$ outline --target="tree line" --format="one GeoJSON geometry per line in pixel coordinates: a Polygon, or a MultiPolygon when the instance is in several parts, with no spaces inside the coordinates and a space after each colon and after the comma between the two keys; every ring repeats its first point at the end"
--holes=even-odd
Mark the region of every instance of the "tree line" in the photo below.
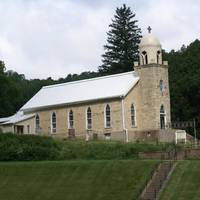
{"type": "MultiPolygon", "coordinates": [[[[0,117],[9,116],[13,114],[36,93],[40,90],[42,86],[79,80],[101,76],[129,71],[133,70],[133,61],[138,60],[138,46],[141,36],[141,30],[137,24],[138,22],[135,18],[135,12],[134,14],[129,6],[128,8],[125,4],[117,9],[111,23],[109,26],[109,30],[107,33],[107,41],[104,47],[105,52],[102,56],[102,65],[98,67],[98,71],[87,71],[80,74],[69,74],[65,77],[54,80],[50,77],[46,79],[32,79],[30,80],[26,79],[24,75],[13,71],[7,71],[4,62],[0,60],[0,117]]],[[[188,46],[182,46],[178,51],[172,50],[166,53],[163,49],[163,58],[169,62],[169,82],[170,88],[172,120],[175,121],[179,120],[181,121],[190,120],[194,118],[197,120],[197,124],[199,127],[200,117],[200,58],[200,41],[197,39],[188,46]]]]}

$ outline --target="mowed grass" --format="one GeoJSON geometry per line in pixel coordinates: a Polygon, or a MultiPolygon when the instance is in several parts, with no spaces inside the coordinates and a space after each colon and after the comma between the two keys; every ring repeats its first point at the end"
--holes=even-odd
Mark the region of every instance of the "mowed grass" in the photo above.
{"type": "Polygon", "coordinates": [[[130,200],[137,199],[137,195],[144,184],[146,179],[154,168],[158,162],[154,161],[126,160],[103,161],[55,161],[33,162],[12,162],[8,163],[4,162],[0,162],[0,199],[3,200],[130,200]]]}
{"type": "Polygon", "coordinates": [[[161,200],[199,200],[200,198],[200,161],[196,161],[192,160],[194,161],[179,161],[171,177],[169,182],[166,187],[161,196],[161,200]]]}

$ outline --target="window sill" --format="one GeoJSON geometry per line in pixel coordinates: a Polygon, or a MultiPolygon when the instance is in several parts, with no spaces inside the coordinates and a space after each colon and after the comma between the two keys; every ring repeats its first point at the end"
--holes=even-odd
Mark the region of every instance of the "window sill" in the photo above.
{"type": "Polygon", "coordinates": [[[105,127],[103,128],[107,130],[112,129],[112,127],[105,127]]]}
{"type": "Polygon", "coordinates": [[[137,126],[131,126],[131,128],[137,128],[137,126]]]}

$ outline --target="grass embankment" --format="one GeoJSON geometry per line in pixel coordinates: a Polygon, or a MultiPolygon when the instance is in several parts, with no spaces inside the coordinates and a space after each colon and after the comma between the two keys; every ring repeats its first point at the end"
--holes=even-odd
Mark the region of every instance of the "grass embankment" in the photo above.
{"type": "Polygon", "coordinates": [[[199,200],[200,198],[200,161],[179,161],[166,187],[161,196],[161,200],[199,200]]]}
{"type": "Polygon", "coordinates": [[[141,152],[156,151],[165,149],[169,147],[169,144],[159,144],[143,143],[145,144],[137,143],[127,143],[108,141],[90,141],[88,142],[75,140],[71,141],[54,140],[53,138],[49,137],[45,137],[29,135],[0,134],[0,161],[22,161],[45,160],[75,160],[85,159],[89,160],[126,159],[138,159],[138,153],[141,152]]]}
{"type": "Polygon", "coordinates": [[[148,177],[150,173],[155,167],[157,163],[156,161],[142,161],[136,160],[113,161],[56,161],[48,162],[50,161],[40,162],[18,162],[0,163],[0,199],[11,200],[67,200],[125,200],[123,199],[130,200],[137,199],[138,193],[143,186],[147,177],[148,177]]]}

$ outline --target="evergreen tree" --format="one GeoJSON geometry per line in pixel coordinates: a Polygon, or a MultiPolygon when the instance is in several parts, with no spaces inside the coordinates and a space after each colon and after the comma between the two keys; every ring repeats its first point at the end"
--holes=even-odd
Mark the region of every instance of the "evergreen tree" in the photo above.
{"type": "Polygon", "coordinates": [[[3,74],[5,70],[5,66],[4,62],[0,60],[0,74],[3,74]]]}
{"type": "Polygon", "coordinates": [[[101,73],[105,73],[110,74],[124,72],[128,71],[133,70],[133,62],[138,59],[138,46],[141,36],[141,30],[137,25],[138,20],[134,20],[135,14],[131,11],[130,7],[127,7],[124,3],[122,7],[116,9],[116,14],[115,14],[111,24],[109,25],[110,29],[108,33],[107,34],[107,43],[104,47],[106,53],[102,55],[103,59],[103,61],[102,59],[103,65],[99,67],[99,72],[101,73]]]}

